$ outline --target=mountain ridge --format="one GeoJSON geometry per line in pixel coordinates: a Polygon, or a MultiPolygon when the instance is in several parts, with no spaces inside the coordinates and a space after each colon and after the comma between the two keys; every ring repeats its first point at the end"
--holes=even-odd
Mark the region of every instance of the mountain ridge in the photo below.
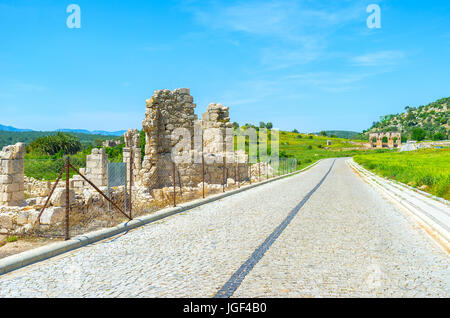
{"type": "Polygon", "coordinates": [[[30,129],[24,129],[18,128],[11,126],[1,125],[0,123],[0,131],[17,132],[59,132],[76,133],[80,133],[94,135],[115,136],[121,136],[127,131],[125,130],[115,131],[111,131],[97,130],[91,131],[83,129],[65,129],[65,128],[52,131],[38,131],[30,129]]]}

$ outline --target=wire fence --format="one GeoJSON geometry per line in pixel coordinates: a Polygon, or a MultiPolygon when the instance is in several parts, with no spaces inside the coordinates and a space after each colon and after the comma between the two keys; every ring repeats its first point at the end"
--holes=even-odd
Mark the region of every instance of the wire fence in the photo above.
{"type": "Polygon", "coordinates": [[[69,238],[95,230],[114,226],[138,216],[151,213],[160,209],[203,198],[292,173],[297,170],[297,160],[292,158],[281,158],[276,161],[262,159],[253,164],[222,163],[214,167],[203,162],[189,165],[170,163],[157,166],[148,182],[152,186],[146,187],[137,185],[135,181],[136,171],[133,171],[133,166],[126,163],[107,163],[104,181],[86,173],[86,161],[75,158],[64,159],[27,159],[24,164],[26,177],[25,196],[29,202],[39,213],[33,225],[32,235],[51,237],[69,238]]]}

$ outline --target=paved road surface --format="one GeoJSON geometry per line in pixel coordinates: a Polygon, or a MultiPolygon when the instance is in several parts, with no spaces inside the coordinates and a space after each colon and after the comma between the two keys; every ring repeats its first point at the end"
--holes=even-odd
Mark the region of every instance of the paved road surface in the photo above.
{"type": "Polygon", "coordinates": [[[268,184],[168,218],[133,231],[25,268],[0,277],[0,297],[213,297],[225,289],[233,297],[344,297],[379,296],[414,297],[433,296],[450,297],[449,257],[417,226],[350,170],[343,159],[322,161],[305,173],[268,184]]]}

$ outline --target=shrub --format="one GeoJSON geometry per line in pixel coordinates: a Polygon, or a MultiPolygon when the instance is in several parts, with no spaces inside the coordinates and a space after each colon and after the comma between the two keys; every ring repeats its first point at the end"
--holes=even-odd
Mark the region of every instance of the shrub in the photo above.
{"type": "Polygon", "coordinates": [[[30,144],[27,148],[28,152],[37,154],[50,155],[52,156],[57,154],[64,155],[71,155],[76,153],[80,151],[82,147],[81,143],[78,137],[72,135],[64,134],[59,131],[56,135],[46,136],[38,138],[32,142],[30,144]]]}
{"type": "Polygon", "coordinates": [[[412,130],[411,137],[412,139],[417,141],[421,141],[424,140],[426,135],[426,131],[424,129],[420,128],[415,128],[412,130]]]}

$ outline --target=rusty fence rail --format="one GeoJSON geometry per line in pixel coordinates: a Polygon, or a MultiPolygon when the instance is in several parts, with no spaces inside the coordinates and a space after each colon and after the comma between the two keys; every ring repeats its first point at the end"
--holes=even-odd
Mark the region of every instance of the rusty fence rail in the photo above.
{"type": "MultiPolygon", "coordinates": [[[[120,214],[126,219],[131,220],[131,199],[128,204],[129,210],[123,209],[108,195],[83,174],[78,167],[75,166],[76,161],[72,162],[71,158],[67,157],[64,164],[51,188],[44,204],[40,210],[37,218],[33,226],[35,232],[41,236],[47,236],[62,237],[66,240],[70,239],[71,235],[71,227],[77,222],[83,225],[95,222],[95,218],[104,212],[93,214],[89,220],[90,211],[84,211],[83,208],[88,208],[85,206],[78,207],[78,215],[76,217],[73,212],[75,208],[74,203],[74,192],[71,191],[71,184],[73,184],[71,177],[77,175],[92,189],[97,193],[99,198],[107,202],[108,206],[112,208],[112,212],[120,214]],[[44,214],[49,208],[54,209],[48,218],[50,220],[48,224],[42,220],[44,214]],[[58,194],[64,196],[59,198],[59,202],[54,203],[56,189],[59,189],[58,194]],[[57,223],[51,220],[52,217],[58,218],[57,223]],[[63,187],[58,187],[63,180],[64,182],[63,187]],[[65,216],[61,217],[62,208],[65,216]]],[[[124,194],[131,198],[131,182],[130,184],[130,194],[125,189],[124,194]]],[[[78,233],[86,232],[82,230],[78,233]]],[[[105,213],[109,212],[105,209],[105,213]]]]}
{"type": "MultiPolygon", "coordinates": [[[[260,159],[256,163],[247,165],[246,178],[242,178],[242,170],[236,163],[227,163],[225,157],[223,160],[222,176],[220,183],[210,184],[206,176],[206,165],[202,157],[200,190],[196,193],[200,195],[194,198],[206,198],[207,194],[211,194],[220,192],[224,192],[235,189],[247,184],[252,184],[289,174],[297,170],[297,160],[294,158],[280,158],[277,162],[273,162],[269,159],[260,159]],[[208,189],[207,191],[207,186],[215,186],[214,190],[208,189]]],[[[172,180],[172,184],[168,187],[172,188],[171,205],[176,207],[178,203],[185,202],[193,197],[187,195],[183,197],[183,190],[182,177],[176,163],[171,162],[172,180]]]]}
{"type": "Polygon", "coordinates": [[[176,206],[182,203],[206,197],[213,194],[229,191],[246,185],[253,184],[288,174],[297,170],[297,160],[292,158],[282,158],[273,162],[269,159],[261,158],[252,164],[241,164],[229,162],[224,158],[222,164],[211,173],[203,157],[201,163],[193,164],[192,168],[197,175],[182,175],[186,171],[182,166],[170,161],[169,165],[162,167],[153,174],[153,185],[147,189],[147,197],[139,196],[144,187],[135,183],[135,173],[133,165],[122,163],[112,163],[107,166],[108,175],[107,186],[98,186],[80,169],[83,164],[67,156],[62,167],[60,161],[56,167],[60,168],[57,174],[52,170],[52,183],[45,201],[41,204],[38,217],[34,225],[35,233],[39,236],[61,237],[67,240],[72,236],[86,233],[99,228],[111,227],[140,215],[147,214],[169,206],[176,206]],[[49,209],[53,213],[57,211],[59,216],[53,227],[47,224],[54,222],[42,222],[43,218],[48,220],[49,209]],[[78,188],[73,184],[74,179],[84,182],[82,189],[78,188]],[[72,197],[75,193],[76,200],[72,197]],[[113,177],[113,173],[119,175],[113,177]]]}

